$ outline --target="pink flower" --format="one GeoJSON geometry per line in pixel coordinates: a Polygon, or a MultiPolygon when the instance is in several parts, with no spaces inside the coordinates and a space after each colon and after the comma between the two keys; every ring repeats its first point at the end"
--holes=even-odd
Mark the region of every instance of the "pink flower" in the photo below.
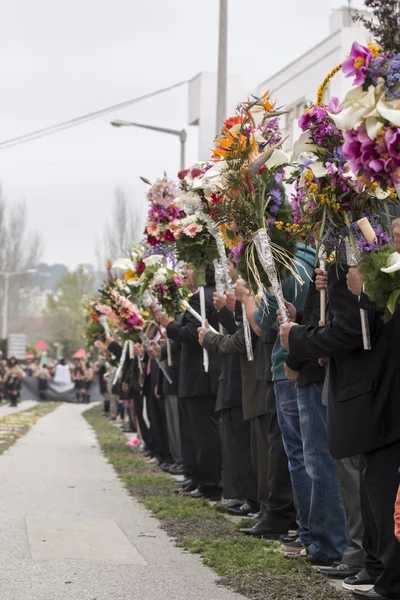
{"type": "Polygon", "coordinates": [[[152,235],[155,236],[159,235],[160,231],[160,229],[159,225],[155,223],[152,223],[147,226],[146,231],[148,235],[152,235]]]}
{"type": "Polygon", "coordinates": [[[182,278],[176,275],[173,275],[172,278],[173,281],[178,288],[182,287],[182,278]]]}
{"type": "Polygon", "coordinates": [[[202,175],[203,175],[203,171],[201,169],[197,168],[193,168],[191,171],[191,175],[193,179],[202,175]]]}
{"type": "Polygon", "coordinates": [[[350,77],[356,75],[354,82],[354,85],[361,85],[365,82],[367,71],[373,57],[372,51],[367,47],[361,45],[356,42],[354,42],[351,49],[350,56],[343,62],[342,69],[343,72],[346,77],[350,77]]]}
{"type": "Polygon", "coordinates": [[[189,237],[193,238],[197,235],[196,234],[202,231],[202,226],[195,223],[192,224],[185,227],[184,227],[182,231],[189,237]]]}
{"type": "Polygon", "coordinates": [[[178,177],[181,181],[186,177],[189,172],[189,169],[187,169],[179,171],[177,175],[178,177]]]}

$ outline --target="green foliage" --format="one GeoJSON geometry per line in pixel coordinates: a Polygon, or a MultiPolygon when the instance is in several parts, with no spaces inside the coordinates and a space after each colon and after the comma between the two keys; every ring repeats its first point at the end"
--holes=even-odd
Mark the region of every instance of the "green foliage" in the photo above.
{"type": "Polygon", "coordinates": [[[179,236],[175,243],[176,253],[178,260],[183,262],[192,264],[197,273],[197,279],[198,285],[205,285],[205,269],[208,265],[212,265],[213,261],[219,257],[216,243],[214,238],[209,232],[205,225],[203,231],[196,234],[195,238],[189,238],[183,234],[179,236]]]}
{"type": "Polygon", "coordinates": [[[64,274],[61,278],[57,286],[57,296],[49,295],[45,317],[45,326],[49,337],[55,342],[61,343],[64,347],[64,356],[70,356],[81,347],[85,346],[86,317],[82,302],[84,296],[93,294],[94,278],[86,273],[81,266],[76,271],[64,274]]]}
{"type": "Polygon", "coordinates": [[[388,267],[388,257],[395,252],[394,244],[390,244],[381,248],[379,251],[367,253],[363,255],[359,265],[360,274],[363,280],[365,292],[369,298],[383,314],[384,321],[387,322],[393,315],[395,311],[400,305],[400,296],[396,293],[400,288],[400,271],[389,274],[383,272],[379,269],[388,267]],[[389,300],[391,300],[391,311],[388,307],[389,300]]]}

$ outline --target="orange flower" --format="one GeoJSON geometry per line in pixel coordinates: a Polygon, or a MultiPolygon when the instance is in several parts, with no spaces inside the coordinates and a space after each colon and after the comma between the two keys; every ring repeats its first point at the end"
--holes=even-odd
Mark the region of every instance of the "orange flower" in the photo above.
{"type": "Polygon", "coordinates": [[[255,113],[261,112],[263,111],[268,112],[272,112],[274,109],[274,105],[271,103],[270,98],[270,92],[268,89],[259,99],[256,103],[255,106],[260,107],[253,109],[254,114],[255,113]]]}
{"type": "MultiPolygon", "coordinates": [[[[223,133],[225,137],[217,138],[216,141],[216,146],[214,149],[212,158],[216,160],[216,161],[225,160],[228,153],[238,156],[246,150],[248,142],[247,137],[242,134],[238,131],[233,134],[228,130],[224,129],[223,133]]],[[[254,135],[253,133],[251,136],[251,146],[253,153],[257,152],[257,146],[254,135]]]]}
{"type": "Polygon", "coordinates": [[[234,116],[229,118],[225,120],[224,124],[223,129],[229,130],[235,125],[243,123],[244,119],[243,117],[238,115],[239,116],[234,116]]]}

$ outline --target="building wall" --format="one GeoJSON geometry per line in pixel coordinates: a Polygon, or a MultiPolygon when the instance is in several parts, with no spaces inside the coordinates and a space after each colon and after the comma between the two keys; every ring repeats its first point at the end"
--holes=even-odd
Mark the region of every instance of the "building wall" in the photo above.
{"type": "MultiPolygon", "coordinates": [[[[368,32],[358,23],[354,23],[349,17],[349,12],[347,8],[342,8],[332,13],[330,17],[330,33],[328,37],[271,77],[262,82],[258,87],[257,93],[260,95],[267,90],[271,91],[272,95],[278,106],[283,106],[291,111],[282,118],[282,130],[288,138],[284,148],[289,151],[300,133],[297,125],[297,121],[307,105],[315,102],[318,89],[326,77],[337,65],[341,64],[349,52],[353,42],[368,43],[368,32]]],[[[331,80],[326,91],[325,101],[334,96],[343,98],[352,85],[351,80],[345,78],[340,71],[331,80]]]]}

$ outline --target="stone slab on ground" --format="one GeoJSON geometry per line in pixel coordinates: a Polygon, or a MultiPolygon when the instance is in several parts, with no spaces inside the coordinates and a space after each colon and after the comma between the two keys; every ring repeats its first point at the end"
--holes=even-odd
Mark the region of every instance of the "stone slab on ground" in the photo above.
{"type": "Polygon", "coordinates": [[[202,564],[200,558],[175,547],[172,541],[143,507],[131,498],[100,451],[94,433],[80,414],[88,407],[66,403],[42,419],[19,441],[0,457],[0,527],[1,531],[0,558],[0,600],[244,600],[243,597],[217,585],[214,573],[202,564]],[[75,558],[64,558],[58,545],[66,542],[66,537],[54,535],[54,524],[58,524],[64,532],[68,522],[79,531],[87,530],[89,521],[92,531],[78,560],[79,540],[70,543],[75,558]],[[110,537],[110,551],[103,563],[88,559],[87,545],[94,544],[99,532],[110,537]],[[137,564],[119,564],[115,562],[115,553],[127,552],[127,540],[131,551],[143,559],[137,564]],[[52,536],[53,549],[45,556],[36,553],[38,540],[42,533],[52,536]],[[121,531],[122,538],[111,540],[117,530],[121,531]]]}

